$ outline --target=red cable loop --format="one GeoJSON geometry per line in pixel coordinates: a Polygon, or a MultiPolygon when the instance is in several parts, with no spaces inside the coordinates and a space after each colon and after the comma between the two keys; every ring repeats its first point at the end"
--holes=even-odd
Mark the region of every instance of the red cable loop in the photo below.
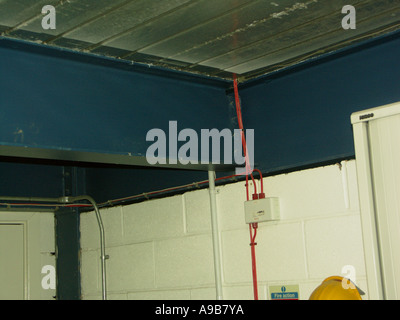
{"type": "Polygon", "coordinates": [[[259,173],[260,177],[260,181],[261,191],[259,195],[258,193],[259,198],[262,199],[260,198],[265,198],[265,195],[263,187],[263,179],[261,171],[258,169],[254,169],[254,171],[257,171],[259,173]]]}

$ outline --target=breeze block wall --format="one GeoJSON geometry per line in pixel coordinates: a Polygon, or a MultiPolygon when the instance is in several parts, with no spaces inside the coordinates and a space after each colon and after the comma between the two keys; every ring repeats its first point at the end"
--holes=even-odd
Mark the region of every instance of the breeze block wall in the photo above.
{"type": "MultiPolygon", "coordinates": [[[[367,293],[362,299],[368,299],[357,186],[355,161],[351,160],[332,165],[272,176],[264,178],[264,191],[267,197],[280,197],[281,221],[260,223],[256,240],[256,253],[258,277],[259,299],[270,299],[269,286],[280,285],[299,285],[300,299],[308,299],[311,293],[326,277],[334,275],[349,276],[347,266],[351,266],[356,284],[367,293]]],[[[107,289],[109,299],[161,299],[165,300],[202,299],[215,299],[213,256],[208,188],[169,197],[101,210],[106,234],[106,253],[111,257],[107,262],[107,289]]],[[[217,187],[217,199],[219,232],[221,244],[223,288],[224,299],[235,300],[253,299],[249,227],[244,221],[244,202],[246,198],[244,181],[217,187]]],[[[97,221],[93,212],[81,214],[81,245],[82,299],[101,299],[99,235],[97,221]]]]}

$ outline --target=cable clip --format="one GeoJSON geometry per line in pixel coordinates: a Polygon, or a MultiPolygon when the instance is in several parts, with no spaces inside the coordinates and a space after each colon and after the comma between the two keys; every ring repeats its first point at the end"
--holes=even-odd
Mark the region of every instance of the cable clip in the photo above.
{"type": "Polygon", "coordinates": [[[147,193],[143,193],[143,195],[148,201],[150,199],[147,193]]]}
{"type": "Polygon", "coordinates": [[[108,200],[107,203],[110,207],[113,207],[114,205],[112,201],[110,200],[108,200]]]}

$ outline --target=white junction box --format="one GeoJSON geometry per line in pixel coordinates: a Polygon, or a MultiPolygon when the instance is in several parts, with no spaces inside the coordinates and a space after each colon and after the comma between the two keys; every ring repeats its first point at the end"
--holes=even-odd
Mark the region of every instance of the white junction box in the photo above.
{"type": "Polygon", "coordinates": [[[275,221],[280,220],[280,215],[279,198],[275,197],[269,197],[271,198],[266,198],[247,201],[244,203],[245,215],[245,221],[247,224],[271,221],[275,221]]]}

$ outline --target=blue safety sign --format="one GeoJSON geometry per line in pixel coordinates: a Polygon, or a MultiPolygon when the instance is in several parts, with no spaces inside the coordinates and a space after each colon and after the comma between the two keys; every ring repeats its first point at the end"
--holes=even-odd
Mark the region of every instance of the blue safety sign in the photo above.
{"type": "Polygon", "coordinates": [[[299,292],[298,285],[291,285],[289,286],[270,286],[269,288],[271,300],[299,300],[299,292]]]}

